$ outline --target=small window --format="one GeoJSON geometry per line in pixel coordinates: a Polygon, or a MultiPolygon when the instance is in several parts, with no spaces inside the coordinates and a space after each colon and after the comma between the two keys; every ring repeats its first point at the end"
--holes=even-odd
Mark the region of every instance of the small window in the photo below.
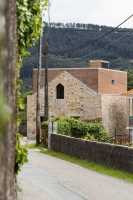
{"type": "Polygon", "coordinates": [[[116,84],[116,80],[112,80],[112,85],[115,85],[116,84]]]}
{"type": "Polygon", "coordinates": [[[59,99],[64,99],[64,86],[62,84],[58,84],[60,85],[57,85],[56,90],[56,98],[59,99]]]}

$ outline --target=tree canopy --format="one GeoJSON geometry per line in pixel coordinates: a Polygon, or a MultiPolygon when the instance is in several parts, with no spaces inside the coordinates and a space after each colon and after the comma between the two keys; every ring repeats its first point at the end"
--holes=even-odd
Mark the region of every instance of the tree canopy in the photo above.
{"type": "Polygon", "coordinates": [[[28,48],[33,46],[39,38],[41,30],[42,14],[43,10],[46,9],[48,1],[49,0],[17,0],[17,28],[18,46],[18,57],[20,62],[22,62],[23,57],[27,56],[28,54],[28,48]]]}

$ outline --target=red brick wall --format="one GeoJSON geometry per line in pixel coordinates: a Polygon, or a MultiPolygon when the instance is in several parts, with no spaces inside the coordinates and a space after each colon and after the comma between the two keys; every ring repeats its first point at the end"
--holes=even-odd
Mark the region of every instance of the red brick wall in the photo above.
{"type": "MultiPolygon", "coordinates": [[[[49,69],[48,72],[48,80],[50,81],[52,80],[57,76],[64,71],[67,71],[68,72],[76,78],[80,80],[90,88],[96,91],[98,91],[98,73],[97,69],[88,69],[90,68],[79,69],[75,68],[77,69],[49,69]]],[[[33,70],[33,83],[32,81],[33,92],[36,92],[37,78],[37,70],[33,70]]],[[[44,77],[45,72],[43,69],[41,72],[41,87],[43,87],[45,79],[45,75],[44,77]]]]}
{"type": "MultiPolygon", "coordinates": [[[[48,80],[50,81],[52,80],[62,72],[65,71],[69,72],[72,75],[76,78],[80,80],[90,88],[102,94],[126,94],[127,92],[127,73],[125,72],[118,71],[114,70],[102,69],[104,68],[96,69],[87,68],[73,69],[65,69],[61,68],[63,69],[49,69],[48,72],[48,80]],[[117,82],[114,84],[112,84],[112,80],[114,80],[117,82]]],[[[33,70],[33,92],[36,92],[37,78],[37,70],[33,70]]],[[[44,77],[45,72],[43,69],[41,72],[41,87],[45,86],[44,85],[44,81],[45,75],[44,77]]]]}
{"type": "Polygon", "coordinates": [[[99,79],[98,86],[98,92],[104,94],[126,94],[127,92],[127,73],[125,72],[112,70],[104,69],[98,69],[98,75],[99,79]],[[112,84],[112,80],[116,81],[115,82],[115,84],[112,84]]]}

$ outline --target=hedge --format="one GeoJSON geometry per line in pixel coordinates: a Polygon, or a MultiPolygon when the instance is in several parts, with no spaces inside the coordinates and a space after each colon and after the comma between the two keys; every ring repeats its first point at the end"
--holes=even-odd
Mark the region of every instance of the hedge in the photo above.
{"type": "Polygon", "coordinates": [[[82,138],[90,140],[94,140],[104,142],[111,142],[111,138],[109,137],[107,132],[103,126],[101,122],[84,122],[78,119],[70,118],[61,118],[60,120],[59,118],[57,122],[58,126],[58,133],[60,134],[69,136],[78,138],[82,138]]]}

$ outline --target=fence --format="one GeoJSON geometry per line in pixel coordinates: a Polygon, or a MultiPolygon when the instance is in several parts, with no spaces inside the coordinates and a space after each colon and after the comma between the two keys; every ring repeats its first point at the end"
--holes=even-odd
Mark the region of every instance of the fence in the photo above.
{"type": "Polygon", "coordinates": [[[114,139],[113,137],[113,141],[115,144],[126,145],[131,145],[132,143],[132,136],[129,132],[128,134],[118,134],[120,135],[116,134],[115,135],[114,139]]]}
{"type": "Polygon", "coordinates": [[[133,148],[129,147],[112,144],[101,143],[97,142],[88,141],[80,139],[64,136],[63,135],[51,134],[51,146],[50,144],[51,150],[53,150],[59,152],[61,152],[69,155],[78,157],[78,158],[90,161],[92,161],[109,166],[120,169],[125,170],[129,172],[133,172],[133,148]]]}

